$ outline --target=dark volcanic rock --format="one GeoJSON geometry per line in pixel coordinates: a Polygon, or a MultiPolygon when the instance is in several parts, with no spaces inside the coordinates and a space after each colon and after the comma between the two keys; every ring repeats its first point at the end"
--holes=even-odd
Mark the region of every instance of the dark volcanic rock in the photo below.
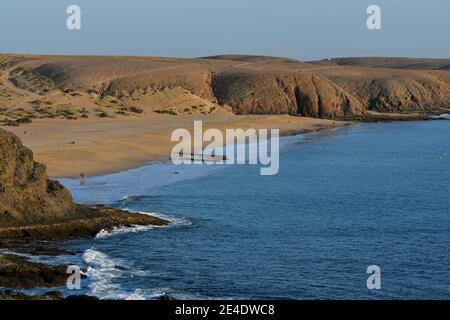
{"type": "Polygon", "coordinates": [[[19,288],[51,287],[62,285],[66,283],[68,275],[67,275],[65,266],[51,266],[43,264],[31,262],[22,257],[11,255],[0,254],[0,287],[19,288]]]}
{"type": "Polygon", "coordinates": [[[96,301],[100,298],[94,296],[82,295],[77,295],[67,296],[65,299],[60,292],[54,291],[48,292],[44,294],[40,295],[28,295],[21,293],[14,292],[10,290],[0,293],[0,300],[57,300],[80,301],[96,301]]]}
{"type": "Polygon", "coordinates": [[[21,293],[19,293],[13,292],[9,290],[0,294],[0,300],[61,300],[62,296],[60,292],[49,292],[42,295],[32,296],[21,293]]]}
{"type": "Polygon", "coordinates": [[[76,254],[71,251],[57,247],[49,242],[30,238],[16,238],[14,239],[0,239],[0,247],[16,253],[30,255],[58,256],[63,254],[67,255],[76,254]]]}
{"type": "Polygon", "coordinates": [[[153,225],[160,226],[167,225],[168,222],[159,218],[147,215],[132,213],[125,211],[109,208],[92,208],[87,206],[75,205],[75,210],[78,217],[71,220],[67,220],[59,223],[53,223],[26,225],[20,227],[0,228],[0,238],[29,238],[47,240],[61,240],[93,237],[102,230],[111,230],[115,227],[129,227],[135,225],[153,225]]]}

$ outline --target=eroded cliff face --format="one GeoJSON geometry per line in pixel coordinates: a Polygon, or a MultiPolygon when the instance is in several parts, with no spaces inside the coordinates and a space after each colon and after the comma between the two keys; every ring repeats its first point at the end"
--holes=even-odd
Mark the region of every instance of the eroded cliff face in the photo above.
{"type": "Polygon", "coordinates": [[[392,112],[399,113],[422,112],[427,112],[450,106],[450,73],[445,71],[413,70],[405,70],[378,68],[345,67],[343,71],[341,68],[333,69],[323,69],[324,76],[325,76],[361,102],[364,109],[387,113],[392,112]]]}
{"type": "Polygon", "coordinates": [[[370,110],[389,113],[390,112],[422,112],[431,111],[437,107],[441,107],[448,106],[450,102],[448,96],[450,87],[444,83],[440,83],[434,79],[430,79],[426,81],[421,81],[417,79],[403,77],[401,78],[390,78],[392,79],[380,78],[370,80],[364,79],[356,80],[335,80],[339,83],[356,97],[365,107],[365,109],[370,110]]]}
{"type": "Polygon", "coordinates": [[[195,72],[176,70],[155,72],[151,74],[119,78],[111,81],[102,94],[121,98],[133,95],[138,90],[147,90],[151,88],[157,91],[166,88],[180,87],[199,97],[221,105],[231,107],[234,113],[243,115],[256,114],[285,114],[330,119],[362,119],[367,115],[366,111],[374,111],[386,113],[404,113],[431,112],[450,106],[450,73],[446,72],[387,70],[356,69],[344,70],[339,69],[295,72],[287,71],[247,70],[243,69],[235,70],[223,69],[209,73],[200,69],[195,72]]]}
{"type": "Polygon", "coordinates": [[[59,221],[64,221],[72,216],[74,212],[74,205],[70,194],[60,183],[48,179],[45,166],[34,161],[32,152],[28,148],[24,147],[18,137],[0,128],[0,227],[10,227],[59,221]]]}
{"type": "Polygon", "coordinates": [[[235,113],[242,114],[284,114],[297,115],[321,118],[349,118],[362,117],[364,109],[360,102],[331,81],[320,75],[311,73],[293,74],[259,73],[223,73],[215,76],[212,83],[213,91],[220,104],[230,105],[235,113]]]}

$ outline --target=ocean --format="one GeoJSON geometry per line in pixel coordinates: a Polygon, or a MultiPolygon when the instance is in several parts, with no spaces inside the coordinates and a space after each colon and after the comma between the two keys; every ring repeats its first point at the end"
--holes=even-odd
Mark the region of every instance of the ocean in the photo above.
{"type": "Polygon", "coordinates": [[[66,241],[62,246],[75,251],[76,255],[59,258],[87,269],[88,278],[82,280],[82,289],[68,294],[85,293],[111,299],[156,299],[162,296],[186,299],[447,299],[450,295],[450,121],[421,121],[359,125],[282,139],[279,174],[272,176],[260,176],[259,167],[247,165],[191,165],[177,166],[161,163],[111,175],[88,178],[86,186],[79,186],[77,180],[61,179],[79,203],[102,204],[164,217],[174,222],[169,227],[143,227],[118,229],[110,233],[102,232],[93,240],[66,241]],[[367,285],[367,268],[372,265],[380,266],[381,274],[381,290],[368,290],[367,285]]]}

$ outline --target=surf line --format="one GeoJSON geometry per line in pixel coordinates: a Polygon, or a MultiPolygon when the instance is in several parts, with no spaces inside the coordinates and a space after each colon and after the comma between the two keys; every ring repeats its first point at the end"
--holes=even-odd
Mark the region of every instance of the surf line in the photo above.
{"type": "Polygon", "coordinates": [[[252,128],[246,130],[242,129],[225,129],[225,139],[221,130],[214,128],[210,128],[204,131],[202,121],[194,121],[193,137],[189,130],[184,128],[180,128],[173,131],[171,137],[171,142],[178,142],[173,148],[171,154],[171,159],[173,163],[177,165],[184,164],[239,164],[260,165],[260,175],[274,175],[278,173],[279,169],[279,129],[270,129],[270,136],[268,129],[261,129],[257,130],[252,128]],[[209,143],[206,147],[203,147],[204,142],[209,143]]]}

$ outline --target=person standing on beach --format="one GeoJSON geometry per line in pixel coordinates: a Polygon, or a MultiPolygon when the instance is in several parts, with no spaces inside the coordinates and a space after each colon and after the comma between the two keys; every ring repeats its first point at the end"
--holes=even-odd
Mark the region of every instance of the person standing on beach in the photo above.
{"type": "Polygon", "coordinates": [[[86,176],[84,172],[81,172],[80,175],[80,185],[83,186],[85,185],[86,180],[86,176]]]}

